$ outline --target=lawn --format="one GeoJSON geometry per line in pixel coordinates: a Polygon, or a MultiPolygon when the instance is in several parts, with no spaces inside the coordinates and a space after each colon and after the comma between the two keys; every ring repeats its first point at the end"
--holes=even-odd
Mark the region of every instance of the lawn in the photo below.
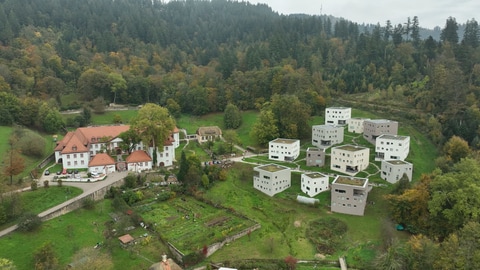
{"type": "Polygon", "coordinates": [[[43,183],[39,183],[40,187],[34,191],[28,191],[21,193],[21,201],[24,208],[29,211],[37,214],[77,196],[81,194],[82,190],[78,188],[74,187],[64,186],[60,187],[56,186],[52,186],[48,188],[43,187],[43,183]]]}
{"type": "MultiPolygon", "coordinates": [[[[18,270],[27,270],[34,269],[32,259],[35,252],[40,246],[47,242],[51,242],[61,265],[60,269],[64,269],[70,263],[75,252],[85,247],[92,248],[99,242],[104,244],[97,252],[106,252],[111,251],[114,264],[114,269],[127,269],[125,270],[147,269],[152,264],[161,260],[161,254],[167,250],[161,242],[154,238],[147,244],[141,241],[137,244],[126,249],[120,247],[119,241],[116,239],[119,235],[112,238],[111,245],[107,245],[103,236],[106,229],[105,223],[111,220],[108,213],[112,211],[110,204],[110,200],[105,200],[96,204],[95,210],[80,209],[62,216],[43,223],[40,231],[32,233],[27,233],[15,232],[6,237],[0,238],[0,253],[2,257],[12,259],[18,270]]],[[[145,229],[139,227],[129,232],[134,238],[138,238],[145,233],[145,229]]]]}

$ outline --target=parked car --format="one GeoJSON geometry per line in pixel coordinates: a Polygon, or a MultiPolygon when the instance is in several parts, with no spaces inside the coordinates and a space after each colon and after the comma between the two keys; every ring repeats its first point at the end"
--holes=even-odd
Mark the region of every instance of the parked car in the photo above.
{"type": "Polygon", "coordinates": [[[67,174],[67,170],[65,167],[62,172],[63,175],[66,175],[67,174]]]}
{"type": "Polygon", "coordinates": [[[61,171],[57,171],[56,173],[57,175],[61,175],[62,172],[61,171]]]}
{"type": "Polygon", "coordinates": [[[48,176],[49,174],[50,176],[50,172],[47,168],[47,170],[45,170],[44,175],[48,176]]]}
{"type": "Polygon", "coordinates": [[[74,170],[73,172],[74,174],[78,174],[80,172],[78,170],[74,170]]]}

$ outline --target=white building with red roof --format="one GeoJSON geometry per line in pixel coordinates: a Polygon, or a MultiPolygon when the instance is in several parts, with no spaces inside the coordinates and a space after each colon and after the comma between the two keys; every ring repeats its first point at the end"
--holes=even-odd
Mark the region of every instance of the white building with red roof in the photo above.
{"type": "Polygon", "coordinates": [[[94,172],[100,174],[106,174],[117,171],[116,170],[116,163],[114,159],[109,155],[105,153],[99,153],[93,157],[90,161],[88,165],[88,171],[92,173],[94,172]]]}
{"type": "Polygon", "coordinates": [[[136,172],[153,169],[152,168],[152,158],[143,150],[136,150],[131,153],[126,159],[127,167],[128,171],[132,171],[136,172]]]}
{"type": "MultiPolygon", "coordinates": [[[[79,128],[72,132],[68,132],[62,140],[58,141],[55,150],[55,161],[62,164],[63,168],[70,169],[90,168],[90,166],[97,167],[95,163],[91,165],[91,161],[100,153],[107,153],[120,156],[124,153],[121,147],[122,139],[118,137],[122,133],[129,130],[130,125],[118,125],[116,126],[107,126],[85,127],[79,128]]],[[[178,129],[175,129],[163,145],[157,147],[157,161],[156,165],[161,167],[172,166],[175,159],[175,147],[179,147],[179,134],[178,129]]],[[[141,142],[135,148],[135,150],[145,150],[153,161],[153,147],[147,147],[141,142]]]]}

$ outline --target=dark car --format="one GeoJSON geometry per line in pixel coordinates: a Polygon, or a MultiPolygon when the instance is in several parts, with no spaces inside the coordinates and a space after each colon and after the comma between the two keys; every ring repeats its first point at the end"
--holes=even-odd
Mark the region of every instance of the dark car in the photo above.
{"type": "Polygon", "coordinates": [[[74,170],[73,172],[74,174],[78,174],[80,172],[78,170],[74,170]]]}
{"type": "Polygon", "coordinates": [[[46,171],[45,169],[44,175],[47,175],[45,176],[50,175],[50,173],[48,169],[46,171]]]}
{"type": "Polygon", "coordinates": [[[61,171],[57,171],[56,174],[59,175],[61,174],[61,171]]]}

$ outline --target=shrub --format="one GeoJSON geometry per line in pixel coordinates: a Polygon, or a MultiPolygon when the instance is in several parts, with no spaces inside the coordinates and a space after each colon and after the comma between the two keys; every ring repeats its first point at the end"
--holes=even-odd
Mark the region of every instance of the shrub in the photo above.
{"type": "Polygon", "coordinates": [[[63,185],[63,181],[60,179],[57,181],[58,187],[62,187],[63,185]]]}
{"type": "Polygon", "coordinates": [[[49,188],[49,181],[47,180],[44,181],[44,186],[45,188],[49,188]]]}
{"type": "Polygon", "coordinates": [[[36,181],[33,181],[31,184],[31,190],[34,191],[38,189],[38,185],[36,181]]]}
{"type": "Polygon", "coordinates": [[[19,219],[18,225],[18,229],[19,231],[28,232],[34,231],[40,228],[42,222],[41,221],[40,217],[33,213],[27,212],[19,219]]]}
{"type": "Polygon", "coordinates": [[[93,199],[89,198],[85,198],[83,201],[83,207],[86,209],[91,210],[95,208],[95,201],[93,199]]]}

